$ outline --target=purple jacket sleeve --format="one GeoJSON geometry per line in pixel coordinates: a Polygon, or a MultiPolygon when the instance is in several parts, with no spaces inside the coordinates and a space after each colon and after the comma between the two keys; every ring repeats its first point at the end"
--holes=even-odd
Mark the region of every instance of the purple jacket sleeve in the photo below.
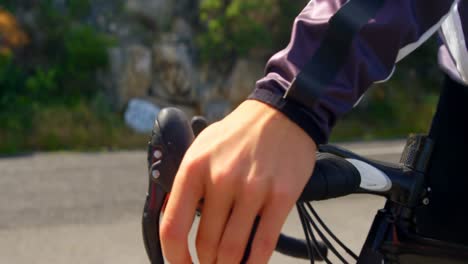
{"type": "Polygon", "coordinates": [[[267,64],[265,77],[259,80],[254,91],[249,98],[265,102],[281,111],[300,126],[319,144],[326,143],[331,130],[337,119],[350,110],[371,84],[390,78],[396,63],[415,49],[437,31],[440,25],[449,12],[455,0],[387,0],[374,17],[360,29],[358,35],[352,42],[352,50],[336,76],[324,93],[317,100],[312,109],[308,109],[288,102],[283,96],[297,74],[318,49],[329,24],[329,19],[348,1],[342,0],[314,0],[309,3],[296,19],[293,28],[291,40],[287,47],[273,56],[267,64]]]}

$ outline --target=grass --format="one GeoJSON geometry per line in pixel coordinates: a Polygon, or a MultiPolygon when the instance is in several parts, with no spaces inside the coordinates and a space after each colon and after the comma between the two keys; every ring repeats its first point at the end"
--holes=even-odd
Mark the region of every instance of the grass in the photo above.
{"type": "Polygon", "coordinates": [[[93,107],[85,103],[80,103],[72,107],[60,106],[53,106],[42,108],[35,112],[32,120],[32,124],[30,128],[21,130],[0,130],[0,153],[7,154],[14,154],[23,152],[40,151],[74,150],[79,151],[96,151],[122,149],[144,149],[146,145],[149,135],[139,134],[135,133],[125,126],[120,115],[113,113],[100,114],[93,111],[93,107]]]}

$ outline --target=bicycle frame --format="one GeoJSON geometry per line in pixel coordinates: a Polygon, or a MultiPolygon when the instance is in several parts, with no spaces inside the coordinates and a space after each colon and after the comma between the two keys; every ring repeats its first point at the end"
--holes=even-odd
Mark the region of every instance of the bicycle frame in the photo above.
{"type": "Polygon", "coordinates": [[[321,146],[321,151],[335,154],[347,159],[366,160],[365,164],[372,165],[368,168],[362,168],[361,177],[366,177],[365,174],[369,174],[367,184],[374,186],[378,185],[379,177],[387,177],[392,186],[380,191],[368,189],[361,182],[361,188],[356,192],[383,196],[388,199],[384,209],[379,210],[375,218],[365,243],[358,258],[358,264],[390,263],[445,263],[452,264],[465,263],[468,259],[468,246],[461,245],[423,237],[415,232],[417,224],[413,222],[414,212],[417,207],[428,205],[430,190],[424,184],[424,176],[432,150],[432,141],[426,136],[416,135],[409,138],[403,154],[400,166],[365,159],[351,152],[332,146],[321,146]],[[373,170],[379,171],[382,175],[376,174],[373,170]]]}

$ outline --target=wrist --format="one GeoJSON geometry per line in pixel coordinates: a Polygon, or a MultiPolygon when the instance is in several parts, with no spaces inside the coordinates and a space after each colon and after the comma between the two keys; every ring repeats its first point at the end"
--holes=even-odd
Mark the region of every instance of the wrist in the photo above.
{"type": "Polygon", "coordinates": [[[314,139],[308,135],[305,130],[283,113],[271,105],[261,101],[249,99],[245,101],[238,107],[239,117],[246,121],[246,116],[251,117],[249,119],[253,126],[256,126],[265,131],[273,131],[277,134],[283,134],[281,135],[276,135],[286,141],[291,136],[297,137],[310,149],[317,150],[317,144],[314,139]]]}
{"type": "Polygon", "coordinates": [[[266,89],[257,89],[249,96],[249,100],[253,100],[261,102],[270,106],[280,112],[299,127],[317,144],[325,144],[328,140],[328,128],[314,113],[314,112],[299,105],[291,101],[284,99],[282,94],[273,92],[266,89]]]}

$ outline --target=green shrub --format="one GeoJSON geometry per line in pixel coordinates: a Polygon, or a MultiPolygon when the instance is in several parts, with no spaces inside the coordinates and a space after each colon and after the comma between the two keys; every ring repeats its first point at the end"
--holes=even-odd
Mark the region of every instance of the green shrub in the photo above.
{"type": "Polygon", "coordinates": [[[24,128],[26,129],[30,127],[31,123],[30,115],[34,106],[33,99],[29,96],[24,83],[25,75],[23,71],[13,63],[11,56],[0,56],[0,129],[11,130],[15,132],[19,132],[24,128]]]}
{"type": "Polygon", "coordinates": [[[233,59],[239,56],[250,56],[257,52],[269,54],[285,44],[289,38],[290,31],[293,19],[298,13],[301,7],[305,6],[306,1],[297,1],[293,2],[284,0],[233,0],[229,1],[219,0],[202,0],[200,8],[200,19],[205,28],[199,35],[197,41],[200,51],[201,57],[204,62],[211,62],[229,59],[233,59]]]}
{"type": "Polygon", "coordinates": [[[10,11],[13,9],[15,2],[16,1],[10,0],[0,0],[0,7],[2,7],[10,11]]]}
{"type": "Polygon", "coordinates": [[[125,125],[118,114],[110,112],[106,113],[97,113],[92,103],[84,101],[71,106],[63,106],[58,105],[39,108],[30,116],[31,127],[27,131],[23,126],[19,132],[12,129],[0,129],[0,154],[10,154],[27,151],[82,150],[130,149],[136,146],[144,148],[149,135],[135,134],[125,125]]]}
{"type": "MultiPolygon", "coordinates": [[[[113,125],[122,132],[122,121],[116,125],[116,114],[111,112],[103,114],[97,112],[105,108],[101,98],[100,109],[93,108],[93,103],[102,93],[97,80],[97,72],[107,66],[107,50],[114,42],[109,36],[82,22],[83,18],[87,16],[90,9],[90,0],[75,0],[67,1],[68,7],[65,11],[56,9],[51,0],[44,0],[29,4],[30,11],[35,13],[36,20],[33,28],[24,29],[33,41],[21,50],[15,50],[8,56],[0,55],[0,152],[14,152],[30,149],[48,150],[62,148],[96,146],[96,142],[91,139],[94,135],[80,136],[85,129],[78,129],[72,133],[73,127],[83,127],[72,123],[82,120],[90,126],[99,127],[96,138],[103,137],[113,125]],[[98,117],[90,118],[92,112],[98,117]],[[62,134],[59,133],[60,127],[64,128],[62,134]],[[50,127],[51,133],[45,133],[50,127]],[[112,115],[111,119],[104,117],[112,115]]],[[[13,9],[17,7],[27,8],[21,2],[1,1],[0,5],[13,9]]]]}
{"type": "Polygon", "coordinates": [[[88,15],[91,9],[91,0],[69,0],[68,3],[69,12],[71,16],[75,18],[79,18],[84,17],[88,15]]]}
{"type": "Polygon", "coordinates": [[[62,86],[67,89],[67,93],[76,96],[80,95],[90,97],[94,95],[98,92],[96,77],[96,73],[107,66],[108,60],[107,50],[113,43],[112,39],[102,34],[91,27],[81,25],[71,27],[69,31],[63,36],[63,51],[64,55],[63,66],[60,77],[62,82],[62,86]]]}
{"type": "MultiPolygon", "coordinates": [[[[30,95],[38,95],[38,96],[42,94],[46,96],[48,95],[55,94],[59,87],[57,81],[57,70],[55,69],[45,70],[39,69],[27,79],[25,85],[26,89],[30,95]]],[[[48,99],[45,98],[41,98],[40,102],[48,99]]]]}
{"type": "Polygon", "coordinates": [[[56,70],[57,81],[61,90],[58,95],[62,97],[78,97],[83,96],[87,98],[91,97],[99,91],[96,78],[97,70],[107,67],[107,50],[114,42],[111,37],[82,22],[75,15],[86,16],[85,11],[89,13],[89,1],[84,0],[69,1],[68,11],[62,12],[53,7],[50,1],[44,1],[40,6],[39,28],[44,29],[46,37],[43,44],[37,50],[37,57],[44,56],[45,60],[36,67],[56,70]]]}

